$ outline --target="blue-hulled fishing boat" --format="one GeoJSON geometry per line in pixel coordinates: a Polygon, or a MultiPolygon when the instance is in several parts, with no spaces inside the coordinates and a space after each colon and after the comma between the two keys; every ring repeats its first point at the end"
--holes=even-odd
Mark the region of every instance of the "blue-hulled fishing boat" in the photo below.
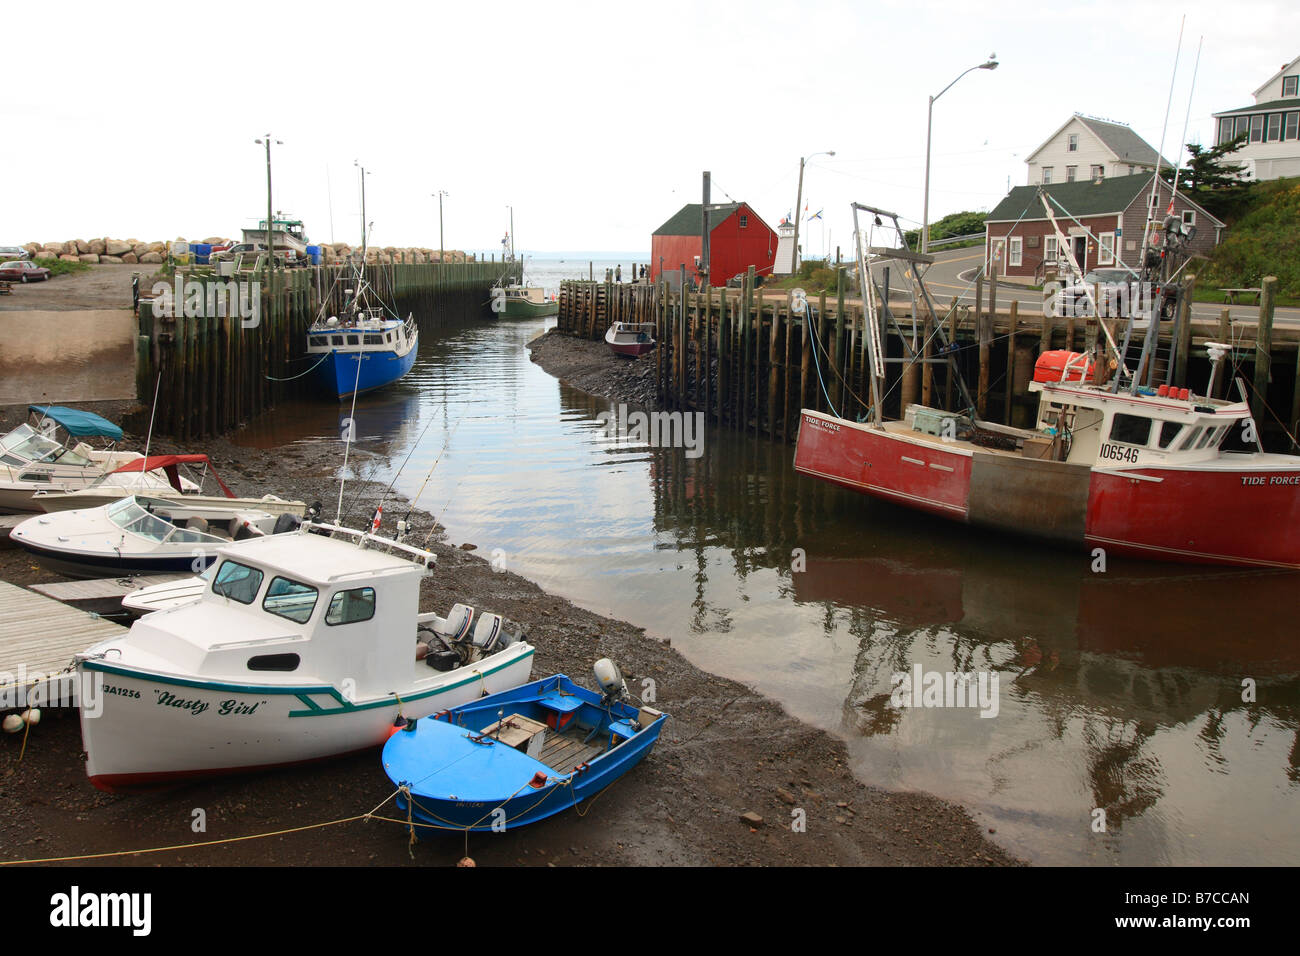
{"type": "Polygon", "coordinates": [[[668,716],[656,710],[627,703],[624,681],[611,661],[601,659],[594,670],[603,693],[586,690],[561,673],[406,724],[389,738],[382,755],[385,772],[399,789],[397,804],[417,832],[441,830],[501,831],[533,823],[581,803],[618,779],[650,753],[668,716]]]}
{"type": "Polygon", "coordinates": [[[417,355],[419,332],[412,315],[402,319],[384,305],[371,303],[373,291],[358,269],[353,279],[355,286],[341,315],[319,318],[308,330],[307,353],[318,363],[312,368],[317,380],[328,395],[341,400],[391,384],[401,378],[412,368],[417,355]]]}

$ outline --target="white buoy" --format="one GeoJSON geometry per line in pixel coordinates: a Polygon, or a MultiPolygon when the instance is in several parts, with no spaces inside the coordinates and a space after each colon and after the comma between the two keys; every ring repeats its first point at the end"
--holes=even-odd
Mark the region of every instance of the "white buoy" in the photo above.
{"type": "Polygon", "coordinates": [[[1,725],[4,732],[12,734],[18,732],[24,728],[25,724],[22,717],[14,712],[5,716],[1,725]]]}
{"type": "Polygon", "coordinates": [[[32,708],[22,713],[21,718],[24,722],[32,726],[39,725],[41,718],[41,712],[39,708],[32,708]]]}

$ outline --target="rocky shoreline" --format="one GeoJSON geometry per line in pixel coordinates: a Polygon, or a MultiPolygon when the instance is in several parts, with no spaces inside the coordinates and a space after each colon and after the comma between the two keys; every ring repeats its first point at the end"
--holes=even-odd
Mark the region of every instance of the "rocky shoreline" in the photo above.
{"type": "MultiPolygon", "coordinates": [[[[438,555],[438,567],[422,586],[421,609],[445,609],[457,601],[496,611],[521,626],[537,650],[534,677],[562,671],[585,683],[597,657],[616,659],[634,690],[652,678],[658,707],[673,716],[657,748],[637,769],[578,811],[506,835],[442,836],[409,848],[404,827],[371,819],[285,833],[363,814],[392,796],[374,752],[305,767],[201,782],[147,795],[108,795],[92,789],[84,775],[76,715],[51,713],[22,747],[21,735],[0,739],[0,789],[9,796],[0,823],[0,859],[37,860],[211,841],[275,832],[276,836],[161,853],[114,855],[73,865],[449,865],[467,854],[485,865],[1014,865],[1018,862],[990,841],[964,809],[928,795],[877,790],[852,777],[843,742],[790,716],[780,706],[741,684],[706,673],[638,627],[586,611],[507,571],[497,571],[467,543],[451,542],[429,514],[413,509],[411,542],[423,542],[438,555]],[[192,830],[193,809],[204,809],[208,828],[199,834],[192,830]]],[[[270,493],[329,503],[337,500],[337,448],[303,444],[267,449],[245,448],[226,438],[205,443],[203,449],[237,495],[270,493]]],[[[532,353],[547,371],[564,367],[566,381],[609,387],[611,397],[639,403],[644,396],[641,367],[653,371],[653,359],[613,366],[585,349],[547,336],[532,353]]],[[[24,551],[0,550],[0,578],[18,584],[60,579],[24,551]]],[[[352,525],[365,520],[386,489],[373,483],[350,482],[346,499],[352,525]]],[[[135,402],[89,405],[115,421],[131,417],[135,402]]],[[[26,417],[25,406],[0,407],[0,432],[26,417]]],[[[409,506],[389,495],[384,506],[388,525],[409,506]]],[[[192,451],[155,439],[154,452],[192,451]]],[[[143,445],[143,436],[128,434],[127,447],[143,445]]]]}

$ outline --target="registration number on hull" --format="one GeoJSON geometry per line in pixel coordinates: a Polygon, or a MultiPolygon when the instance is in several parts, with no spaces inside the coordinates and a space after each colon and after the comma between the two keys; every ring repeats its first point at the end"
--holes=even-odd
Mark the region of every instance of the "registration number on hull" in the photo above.
{"type": "Polygon", "coordinates": [[[1134,447],[1126,447],[1109,443],[1102,443],[1098,453],[1098,459],[1130,463],[1137,463],[1140,450],[1134,447]]]}

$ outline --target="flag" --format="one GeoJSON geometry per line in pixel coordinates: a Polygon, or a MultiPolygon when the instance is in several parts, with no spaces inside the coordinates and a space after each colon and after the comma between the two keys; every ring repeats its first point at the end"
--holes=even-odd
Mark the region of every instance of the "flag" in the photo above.
{"type": "Polygon", "coordinates": [[[819,209],[818,213],[806,217],[808,222],[822,217],[823,209],[819,209]]]}

